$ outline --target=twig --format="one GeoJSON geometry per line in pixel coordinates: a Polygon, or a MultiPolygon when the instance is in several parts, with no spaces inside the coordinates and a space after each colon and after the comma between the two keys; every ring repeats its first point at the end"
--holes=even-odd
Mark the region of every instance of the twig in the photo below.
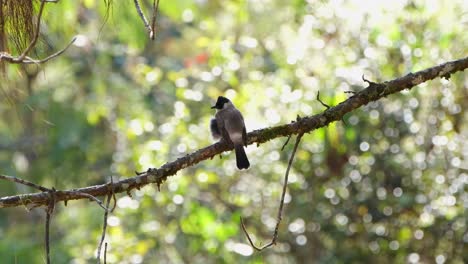
{"type": "Polygon", "coordinates": [[[45,235],[46,251],[47,264],[50,264],[50,252],[49,237],[49,233],[50,223],[51,215],[48,211],[46,214],[45,232],[45,235]]]}
{"type": "Polygon", "coordinates": [[[303,135],[303,133],[302,133],[297,136],[297,137],[295,145],[291,155],[285,175],[280,203],[279,210],[278,208],[277,220],[274,231],[272,239],[269,243],[263,246],[259,247],[255,246],[252,241],[250,237],[250,236],[246,230],[242,217],[240,218],[241,222],[241,226],[251,246],[258,251],[261,251],[275,244],[278,236],[279,226],[281,222],[282,218],[282,211],[283,209],[285,196],[287,188],[288,178],[289,174],[298,146],[303,135]]]}
{"type": "Polygon", "coordinates": [[[151,27],[150,37],[153,41],[155,39],[156,31],[155,26],[156,28],[156,21],[159,5],[159,0],[153,0],[153,11],[151,27]]]}
{"type": "Polygon", "coordinates": [[[76,194],[80,196],[90,198],[88,199],[94,200],[97,204],[98,202],[98,205],[106,211],[108,211],[108,206],[104,206],[102,202],[99,199],[92,195],[87,193],[76,191],[76,194]]]}
{"type": "Polygon", "coordinates": [[[36,59],[28,58],[28,60],[25,60],[21,63],[28,64],[41,64],[46,62],[62,54],[75,42],[76,38],[77,37],[73,37],[73,38],[64,48],[49,56],[43,59],[38,60],[36,59]]]}
{"type": "Polygon", "coordinates": [[[39,190],[45,192],[51,191],[52,190],[47,188],[36,184],[13,176],[1,175],[0,174],[0,179],[3,179],[9,181],[14,182],[28,186],[39,190]]]}
{"type": "Polygon", "coordinates": [[[114,211],[116,207],[116,199],[113,182],[113,177],[112,175],[110,176],[111,180],[110,185],[112,196],[114,202],[113,206],[111,210],[111,212],[115,212],[114,211]]]}
{"type": "Polygon", "coordinates": [[[286,146],[291,138],[292,136],[293,135],[289,135],[286,141],[283,145],[281,149],[282,152],[286,146]]]}
{"type": "MultiPolygon", "coordinates": [[[[104,214],[103,228],[102,231],[100,243],[98,247],[97,258],[97,263],[99,264],[101,263],[100,260],[102,245],[104,241],[106,233],[107,224],[108,212],[110,211],[106,210],[104,214]]],[[[110,201],[112,198],[112,194],[110,193],[107,197],[107,201],[106,206],[109,207],[110,201]]],[[[107,250],[107,244],[106,242],[105,251],[107,250]]],[[[105,257],[105,254],[104,255],[105,257]]]]}
{"type": "Polygon", "coordinates": [[[66,51],[74,42],[77,38],[75,36],[64,48],[53,54],[43,59],[34,59],[28,56],[26,56],[22,59],[19,57],[16,58],[4,52],[0,52],[0,62],[3,60],[13,64],[41,64],[46,62],[60,55],[66,51]]]}
{"type": "Polygon", "coordinates": [[[146,29],[148,30],[150,37],[154,34],[151,27],[150,26],[148,21],[141,9],[141,8],[140,4],[138,0],[134,0],[134,4],[137,10],[138,15],[139,15],[143,22],[146,29]]]}
{"type": "Polygon", "coordinates": [[[49,240],[50,227],[51,215],[53,212],[55,207],[56,199],[55,194],[56,190],[53,188],[49,193],[49,200],[48,207],[46,210],[46,214],[45,233],[45,240],[46,254],[47,264],[50,264],[50,245],[49,240]]]}
{"type": "Polygon", "coordinates": [[[316,99],[325,107],[328,109],[326,110],[330,109],[330,106],[324,103],[320,98],[320,91],[318,91],[316,99]]]}
{"type": "Polygon", "coordinates": [[[107,247],[108,243],[106,241],[104,251],[104,264],[107,264],[107,257],[106,259],[107,255],[106,252],[107,254],[107,247]]]}
{"type": "MultiPolygon", "coordinates": [[[[98,247],[97,259],[97,263],[100,264],[101,249],[105,238],[107,225],[107,221],[109,210],[106,210],[104,214],[103,230],[102,231],[100,243],[98,247]]],[[[106,208],[109,208],[110,202],[110,201],[113,197],[114,201],[115,201],[115,195],[113,189],[113,178],[111,175],[111,180],[109,186],[111,190],[112,191],[108,194],[107,199],[106,208]]],[[[105,243],[104,256],[104,263],[106,263],[106,259],[107,243],[105,243]]],[[[115,209],[116,201],[114,204],[112,211],[115,209]]]]}

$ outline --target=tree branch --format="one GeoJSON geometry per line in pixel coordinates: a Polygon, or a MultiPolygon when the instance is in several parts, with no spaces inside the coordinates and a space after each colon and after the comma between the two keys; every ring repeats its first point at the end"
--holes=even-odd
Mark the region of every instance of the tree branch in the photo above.
{"type": "Polygon", "coordinates": [[[34,59],[26,55],[36,46],[39,37],[40,31],[40,26],[43,13],[46,3],[56,3],[58,0],[41,0],[41,1],[37,17],[36,25],[33,38],[29,44],[21,54],[17,57],[15,57],[6,52],[0,50],[0,62],[4,61],[9,63],[16,64],[39,64],[44,63],[60,55],[66,51],[76,39],[75,36],[71,41],[66,47],[51,55],[43,59],[34,59]]]}
{"type": "MultiPolygon", "coordinates": [[[[253,131],[248,134],[248,144],[260,144],[279,137],[308,133],[316,129],[326,126],[332,122],[340,120],[346,114],[364,105],[400,91],[411,88],[424,82],[440,77],[449,78],[451,74],[465,70],[468,66],[468,57],[448,62],[420,71],[414,73],[410,73],[402,77],[389,81],[381,83],[376,83],[370,82],[368,87],[356,93],[346,100],[335,106],[330,108],[319,114],[303,118],[291,123],[279,126],[253,131]]],[[[158,185],[162,184],[168,177],[177,173],[178,171],[198,163],[204,160],[209,159],[225,151],[231,150],[233,148],[224,142],[219,142],[210,146],[203,148],[176,160],[165,164],[159,168],[151,168],[140,175],[115,182],[69,190],[55,192],[55,198],[57,202],[62,201],[74,200],[86,198],[80,193],[85,193],[95,196],[100,196],[107,195],[112,192],[117,193],[125,192],[129,193],[133,189],[137,189],[149,184],[154,183],[158,185]]],[[[27,205],[39,206],[42,205],[47,205],[49,200],[48,193],[31,193],[0,198],[0,208],[13,207],[27,205]]]]}
{"type": "Polygon", "coordinates": [[[50,189],[44,187],[33,183],[26,180],[21,179],[16,177],[5,175],[0,175],[0,179],[17,183],[25,185],[39,190],[45,192],[50,191],[50,189]]]}
{"type": "Polygon", "coordinates": [[[276,223],[271,241],[267,244],[263,246],[258,247],[254,245],[250,236],[246,229],[242,216],[240,219],[241,223],[241,227],[247,238],[251,246],[258,251],[261,251],[276,244],[276,241],[278,237],[279,228],[282,218],[282,214],[287,187],[289,174],[291,167],[301,139],[304,134],[298,134],[295,145],[290,157],[283,184],[282,194],[281,195],[280,204],[277,215],[277,219],[276,223]]]}

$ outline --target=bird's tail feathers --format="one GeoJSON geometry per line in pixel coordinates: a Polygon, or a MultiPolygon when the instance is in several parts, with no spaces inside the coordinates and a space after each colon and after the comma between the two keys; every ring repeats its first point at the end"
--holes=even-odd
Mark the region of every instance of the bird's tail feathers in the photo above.
{"type": "Polygon", "coordinates": [[[249,161],[246,154],[243,146],[241,145],[235,145],[236,162],[237,164],[238,169],[242,170],[243,169],[248,169],[250,165],[249,161]]]}

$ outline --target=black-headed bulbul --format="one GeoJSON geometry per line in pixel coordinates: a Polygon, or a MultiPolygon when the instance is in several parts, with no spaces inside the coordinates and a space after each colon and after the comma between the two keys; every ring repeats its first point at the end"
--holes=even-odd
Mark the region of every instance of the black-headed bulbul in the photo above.
{"type": "Polygon", "coordinates": [[[244,149],[247,144],[247,136],[246,129],[243,117],[239,110],[235,108],[231,101],[225,97],[219,96],[215,105],[210,108],[218,110],[216,111],[215,118],[211,120],[210,128],[212,134],[215,139],[221,138],[228,142],[231,142],[234,146],[237,166],[240,170],[249,168],[250,164],[244,149]]]}

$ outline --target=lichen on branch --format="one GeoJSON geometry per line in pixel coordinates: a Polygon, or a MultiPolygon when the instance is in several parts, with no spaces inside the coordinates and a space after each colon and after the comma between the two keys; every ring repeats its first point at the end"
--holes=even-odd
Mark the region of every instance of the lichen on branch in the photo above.
{"type": "MultiPolygon", "coordinates": [[[[459,60],[451,61],[420,71],[408,74],[402,77],[381,83],[368,82],[368,87],[354,94],[348,99],[333,107],[327,109],[321,113],[311,116],[299,118],[291,123],[269,128],[257,130],[248,133],[248,144],[260,144],[279,137],[285,137],[307,133],[342,119],[344,115],[358,108],[371,102],[406,89],[410,89],[421,83],[440,77],[448,79],[453,74],[468,68],[468,56],[459,60]]],[[[233,147],[223,142],[219,142],[172,161],[165,164],[159,168],[151,168],[146,171],[135,176],[114,182],[75,189],[62,191],[58,190],[54,191],[54,198],[56,202],[83,199],[88,199],[87,194],[94,197],[108,195],[112,193],[129,192],[152,183],[160,185],[170,176],[175,175],[178,171],[213,157],[225,151],[231,150],[233,147]]],[[[0,208],[23,206],[27,208],[47,205],[50,198],[49,192],[41,192],[4,197],[0,198],[0,208]]]]}

